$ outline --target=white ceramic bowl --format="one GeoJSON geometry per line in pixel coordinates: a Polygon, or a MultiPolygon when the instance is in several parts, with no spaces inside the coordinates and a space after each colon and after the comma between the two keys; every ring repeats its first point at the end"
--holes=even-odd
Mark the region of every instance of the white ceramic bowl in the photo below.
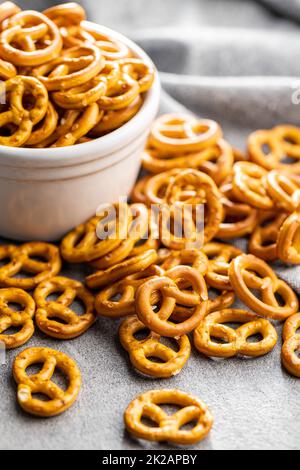
{"type": "MultiPolygon", "coordinates": [[[[130,192],[138,174],[141,154],[144,147],[151,123],[155,117],[159,106],[160,88],[158,74],[153,85],[147,93],[143,104],[137,115],[120,128],[103,137],[90,142],[68,147],[45,149],[16,148],[0,146],[0,236],[18,240],[35,240],[52,241],[60,239],[65,233],[95,214],[98,205],[117,201],[120,196],[127,196],[130,192]]],[[[152,64],[147,54],[134,43],[120,34],[101,26],[103,32],[128,45],[135,55],[152,64]]]]}

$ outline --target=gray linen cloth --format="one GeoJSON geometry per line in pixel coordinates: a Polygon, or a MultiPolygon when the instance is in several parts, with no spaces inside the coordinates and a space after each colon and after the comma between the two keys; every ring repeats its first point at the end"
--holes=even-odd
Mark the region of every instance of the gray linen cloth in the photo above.
{"type": "MultiPolygon", "coordinates": [[[[296,0],[283,1],[277,0],[151,0],[87,0],[78,2],[86,7],[90,19],[123,32],[138,42],[151,56],[159,69],[163,88],[161,112],[165,112],[187,109],[199,115],[216,119],[223,126],[227,140],[244,149],[246,135],[254,129],[268,127],[284,122],[299,124],[300,105],[293,104],[292,96],[300,86],[299,37],[300,2],[296,0]]],[[[22,413],[16,405],[14,384],[11,378],[11,364],[18,351],[8,352],[5,365],[0,366],[0,448],[67,449],[159,449],[171,447],[133,441],[124,430],[121,414],[131,399],[141,392],[154,388],[179,388],[196,394],[209,404],[215,416],[215,426],[209,437],[194,448],[205,449],[298,449],[300,444],[300,429],[299,382],[280,367],[280,342],[272,353],[256,360],[245,360],[238,358],[222,361],[214,361],[194,352],[188,364],[178,376],[168,380],[150,380],[140,376],[132,369],[127,355],[120,346],[117,336],[117,322],[100,318],[98,323],[84,335],[76,340],[63,342],[50,340],[38,331],[28,345],[45,345],[61,350],[75,358],[82,371],[84,383],[80,398],[73,407],[61,416],[50,420],[39,420],[22,413]]],[[[289,267],[276,263],[276,270],[300,293],[300,268],[289,267]]],[[[24,7],[42,10],[59,1],[28,0],[17,2],[24,7]]],[[[79,267],[66,267],[65,272],[73,278],[84,279],[84,271],[79,267]]]]}

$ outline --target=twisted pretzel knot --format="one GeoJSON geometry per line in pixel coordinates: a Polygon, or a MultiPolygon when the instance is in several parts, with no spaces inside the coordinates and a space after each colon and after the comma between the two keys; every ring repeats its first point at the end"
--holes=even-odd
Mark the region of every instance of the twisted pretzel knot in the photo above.
{"type": "Polygon", "coordinates": [[[277,341],[277,334],[275,329],[269,321],[258,316],[253,313],[242,310],[232,309],[226,309],[211,313],[203,320],[194,332],[194,340],[196,348],[202,353],[208,356],[221,357],[232,357],[238,354],[257,357],[268,353],[273,349],[277,341]],[[258,342],[252,343],[246,340],[255,334],[261,334],[263,338],[258,342]],[[244,324],[235,330],[224,323],[242,323],[244,324]],[[226,344],[221,344],[214,341],[212,337],[223,340],[226,344]]]}
{"type": "Polygon", "coordinates": [[[63,27],[71,24],[74,25],[79,25],[81,21],[85,20],[86,18],[85,10],[77,3],[70,2],[59,5],[56,5],[47,9],[43,11],[43,14],[53,21],[58,27],[63,27]]]}
{"type": "Polygon", "coordinates": [[[261,211],[258,218],[258,224],[255,229],[250,238],[249,243],[249,251],[256,256],[264,260],[271,261],[277,259],[277,244],[278,234],[281,227],[287,217],[287,213],[279,213],[271,211],[261,211]]]}
{"type": "Polygon", "coordinates": [[[278,258],[285,262],[289,263],[298,264],[300,263],[300,213],[297,211],[289,215],[284,221],[281,226],[278,234],[277,243],[277,252],[278,258]]]}
{"type": "Polygon", "coordinates": [[[40,283],[58,274],[61,268],[61,261],[58,248],[53,245],[41,242],[31,242],[16,247],[11,245],[7,246],[0,246],[0,260],[11,260],[0,268],[0,285],[6,287],[15,287],[27,290],[32,290],[40,283]],[[32,277],[24,278],[14,277],[22,272],[32,274],[32,277]],[[34,257],[42,258],[45,261],[34,259],[34,257]]]}
{"type": "Polygon", "coordinates": [[[256,208],[264,210],[268,210],[274,208],[274,203],[268,194],[265,182],[267,175],[267,171],[262,167],[250,162],[238,162],[234,164],[233,189],[236,196],[242,201],[256,208]]]}
{"type": "Polygon", "coordinates": [[[168,441],[177,444],[190,445],[200,441],[205,438],[211,429],[213,422],[213,418],[207,406],[199,399],[187,393],[176,390],[165,390],[161,389],[147,392],[139,396],[131,402],[126,411],[124,417],[126,427],[129,432],[138,438],[154,441],[168,441]],[[170,416],[158,405],[169,404],[177,405],[183,407],[178,411],[170,416]],[[143,417],[148,418],[155,422],[158,426],[153,428],[143,424],[141,420],[143,417]],[[196,425],[190,430],[185,430],[179,429],[184,425],[192,421],[196,421],[196,425]]]}
{"type": "Polygon", "coordinates": [[[192,152],[201,150],[215,144],[222,135],[221,130],[216,122],[208,120],[199,120],[194,117],[189,115],[176,113],[177,114],[167,114],[160,117],[156,120],[152,126],[149,142],[151,146],[161,151],[170,153],[171,154],[185,152],[192,152]]]}
{"type": "Polygon", "coordinates": [[[279,173],[279,171],[274,170],[269,172],[266,178],[267,190],[270,196],[273,200],[278,208],[282,209],[288,212],[292,212],[298,209],[300,205],[300,191],[299,186],[294,183],[289,177],[283,174],[279,173]]]}
{"type": "Polygon", "coordinates": [[[176,352],[171,348],[165,345],[160,342],[161,337],[155,333],[150,331],[146,339],[140,341],[136,339],[134,335],[140,331],[145,330],[145,326],[140,322],[136,316],[130,316],[121,323],[119,330],[119,337],[122,345],[129,354],[131,362],[136,369],[145,374],[155,377],[167,378],[178,374],[185,364],[190,355],[191,347],[188,337],[184,335],[176,339],[179,350],[176,352]],[[150,358],[157,358],[164,362],[162,364],[155,362],[150,358]]]}
{"type": "Polygon", "coordinates": [[[233,290],[229,280],[228,271],[230,263],[234,258],[242,253],[241,250],[233,246],[215,242],[211,242],[203,246],[203,251],[209,259],[208,268],[205,278],[209,286],[221,290],[233,290]]]}
{"type": "Polygon", "coordinates": [[[117,318],[135,314],[135,295],[138,287],[151,277],[164,275],[164,271],[159,266],[151,265],[150,267],[139,273],[125,277],[124,279],[116,283],[106,287],[96,296],[95,305],[98,315],[113,318],[117,318]]]}
{"type": "Polygon", "coordinates": [[[284,326],[283,331],[283,345],[281,354],[282,362],[285,368],[293,375],[300,378],[300,361],[299,357],[295,354],[300,348],[300,336],[297,332],[300,327],[300,313],[296,313],[287,319],[284,326]]]}
{"type": "Polygon", "coordinates": [[[29,10],[27,11],[22,11],[7,19],[0,34],[0,54],[3,59],[15,65],[22,66],[36,66],[52,60],[59,54],[62,48],[62,40],[58,28],[51,20],[41,13],[29,10]]]}
{"type": "Polygon", "coordinates": [[[216,236],[217,238],[226,239],[240,238],[252,232],[256,225],[258,213],[256,209],[245,203],[241,203],[235,195],[233,189],[232,182],[225,182],[220,188],[222,195],[222,201],[224,214],[224,218],[220,225],[216,236]]]}
{"type": "Polygon", "coordinates": [[[128,74],[122,72],[119,79],[115,85],[110,87],[105,95],[100,96],[98,100],[98,104],[101,110],[119,110],[125,108],[130,105],[138,98],[140,91],[140,87],[139,83],[128,74]]]}
{"type": "Polygon", "coordinates": [[[172,250],[164,260],[162,264],[161,263],[161,268],[166,271],[170,270],[170,269],[179,265],[189,265],[198,271],[200,274],[205,275],[208,269],[208,260],[206,255],[204,252],[197,250],[185,250],[178,251],[172,250]]]}
{"type": "Polygon", "coordinates": [[[125,204],[119,205],[117,204],[112,207],[113,211],[108,210],[114,218],[116,215],[116,219],[111,222],[109,220],[107,225],[114,230],[114,237],[110,237],[110,230],[107,234],[107,238],[103,239],[99,239],[97,236],[97,228],[100,224],[101,228],[106,218],[105,215],[91,218],[87,223],[79,225],[77,228],[72,231],[62,240],[61,247],[61,251],[63,258],[72,263],[87,262],[101,258],[112,251],[120,245],[122,240],[126,238],[128,226],[131,220],[131,213],[128,206],[125,204]]]}
{"type": "Polygon", "coordinates": [[[17,398],[20,405],[25,411],[34,415],[45,417],[50,417],[60,414],[65,411],[73,404],[77,397],[81,386],[81,375],[78,367],[72,359],[63,353],[49,348],[42,348],[36,347],[26,349],[19,354],[16,358],[13,365],[13,374],[18,386],[17,398]],[[68,387],[66,391],[63,390],[51,380],[56,368],[60,369],[69,379],[68,387]],[[30,366],[37,363],[43,364],[42,368],[38,373],[28,376],[25,370],[30,366]],[[50,401],[43,401],[32,396],[38,393],[46,395],[50,401]]]}
{"type": "Polygon", "coordinates": [[[21,289],[11,288],[6,289],[0,289],[0,341],[2,341],[7,349],[12,349],[23,345],[31,338],[34,332],[34,327],[33,318],[35,311],[35,303],[30,295],[21,289]],[[13,334],[5,334],[5,331],[12,327],[20,329],[19,331],[13,334]],[[22,310],[14,311],[9,305],[13,303],[21,306],[22,310]]]}
{"type": "Polygon", "coordinates": [[[74,338],[82,334],[93,324],[96,319],[94,312],[94,297],[80,282],[62,277],[55,277],[40,284],[35,291],[34,296],[37,306],[36,321],[37,325],[43,332],[52,337],[60,339],[69,339],[74,338]],[[80,299],[85,307],[85,313],[79,316],[71,307],[73,303],[76,299],[80,299]],[[48,296],[60,293],[59,297],[54,301],[47,300],[48,296]]]}
{"type": "Polygon", "coordinates": [[[250,308],[254,311],[263,316],[277,320],[284,320],[293,314],[298,310],[299,304],[297,297],[291,288],[283,281],[278,279],[272,268],[262,260],[250,254],[249,255],[243,254],[232,260],[229,269],[229,279],[232,286],[239,298],[250,308]],[[251,289],[257,290],[261,295],[261,299],[252,293],[251,289]],[[276,297],[276,294],[282,298],[283,305],[280,305],[276,297]]]}
{"type": "Polygon", "coordinates": [[[141,285],[136,292],[136,312],[140,321],[151,330],[162,336],[175,337],[186,334],[195,329],[207,312],[208,306],[207,288],[203,276],[196,270],[188,266],[178,266],[168,271],[165,276],[150,279],[141,285]],[[183,306],[190,307],[190,316],[181,323],[176,324],[168,320],[174,312],[177,303],[183,306]],[[159,293],[160,301],[160,306],[155,313],[153,309],[153,304],[158,305],[157,299],[152,296],[159,293]],[[180,282],[187,283],[192,286],[192,291],[181,289],[180,282]]]}
{"type": "Polygon", "coordinates": [[[0,145],[14,146],[18,147],[24,144],[30,137],[34,125],[40,122],[44,117],[47,111],[48,103],[48,93],[44,86],[34,77],[17,76],[4,82],[4,91],[6,94],[6,110],[0,113],[0,126],[4,128],[6,127],[13,126],[10,136],[0,136],[0,145]],[[24,106],[25,97],[29,102],[34,100],[34,105],[27,110],[24,106]]]}

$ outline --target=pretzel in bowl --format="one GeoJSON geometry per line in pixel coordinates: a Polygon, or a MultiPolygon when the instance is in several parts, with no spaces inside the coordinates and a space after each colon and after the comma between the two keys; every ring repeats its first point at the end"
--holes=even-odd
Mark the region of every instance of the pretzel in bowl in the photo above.
{"type": "Polygon", "coordinates": [[[177,266],[166,272],[166,276],[151,278],[139,287],[136,293],[136,312],[139,319],[142,323],[152,331],[162,336],[174,337],[181,336],[190,332],[195,329],[207,313],[208,305],[207,288],[203,276],[196,270],[188,266],[177,266]],[[190,307],[190,317],[180,323],[176,324],[169,320],[175,309],[177,303],[182,306],[190,307]],[[192,286],[192,291],[180,288],[180,281],[192,286]],[[153,298],[154,294],[159,294],[160,302],[153,298]],[[153,304],[157,305],[159,304],[157,311],[153,311],[153,304]]]}
{"type": "Polygon", "coordinates": [[[253,313],[244,310],[230,309],[226,309],[211,313],[205,317],[194,332],[194,342],[197,349],[206,356],[221,357],[229,358],[238,354],[256,357],[264,355],[271,351],[275,346],[277,342],[277,334],[273,325],[266,319],[264,319],[253,313]],[[257,342],[249,342],[248,338],[258,334],[262,336],[261,340],[257,342]],[[228,323],[243,323],[240,327],[234,329],[226,325],[228,323]],[[224,343],[216,342],[213,338],[224,341],[224,343]]]}
{"type": "Polygon", "coordinates": [[[186,334],[176,339],[178,346],[178,351],[175,351],[171,348],[160,342],[161,337],[155,333],[150,331],[145,340],[139,340],[135,338],[136,334],[145,330],[145,326],[140,322],[136,316],[130,316],[121,323],[119,330],[119,335],[120,341],[125,350],[129,353],[130,359],[134,367],[139,371],[146,375],[161,378],[168,378],[177,375],[184,366],[190,356],[191,348],[190,342],[186,334]],[[162,361],[162,363],[154,362],[152,358],[156,358],[162,361]]]}
{"type": "Polygon", "coordinates": [[[242,254],[231,261],[229,269],[229,279],[232,286],[239,298],[251,309],[258,314],[276,320],[284,320],[298,311],[299,304],[297,297],[293,290],[282,280],[278,279],[275,273],[267,263],[260,259],[250,254],[242,254]],[[251,289],[259,291],[261,299],[254,294],[251,289]],[[276,295],[280,296],[282,300],[282,306],[277,299],[276,295]]]}
{"type": "Polygon", "coordinates": [[[278,234],[277,243],[277,252],[278,258],[287,263],[296,264],[300,264],[300,212],[295,211],[286,218],[281,226],[278,234]]]}
{"type": "Polygon", "coordinates": [[[41,347],[32,347],[24,350],[16,357],[13,366],[13,375],[15,380],[18,385],[17,398],[19,404],[23,410],[31,414],[42,417],[50,417],[58,415],[67,410],[76,400],[80,390],[81,384],[81,373],[75,361],[63,353],[49,348],[41,347]],[[67,390],[64,390],[53,381],[51,380],[56,368],[63,372],[69,381],[67,390]],[[42,368],[38,373],[31,375],[27,375],[26,369],[33,364],[42,364],[42,368]],[[33,394],[43,394],[50,399],[46,401],[34,397],[33,394]]]}
{"type": "Polygon", "coordinates": [[[23,345],[31,338],[34,333],[34,328],[33,317],[35,313],[35,303],[31,296],[23,290],[15,288],[9,288],[5,289],[0,289],[0,341],[3,342],[7,349],[12,349],[23,345]],[[15,333],[11,334],[5,334],[6,331],[11,328],[15,328],[19,330],[15,333]],[[15,304],[21,307],[21,310],[14,310],[11,308],[11,304],[15,304]]]}
{"type": "Polygon", "coordinates": [[[300,336],[297,332],[300,326],[300,314],[296,313],[287,319],[284,325],[283,332],[283,343],[281,355],[282,362],[287,371],[291,374],[296,377],[300,377],[300,360],[296,353],[300,348],[300,336]]]}
{"type": "Polygon", "coordinates": [[[0,34],[0,54],[3,59],[17,66],[37,66],[52,60],[60,54],[62,47],[62,40],[58,28],[51,20],[41,13],[31,10],[18,12],[6,20],[4,25],[2,22],[2,30],[0,34]]]}
{"type": "Polygon", "coordinates": [[[51,244],[40,242],[30,242],[17,247],[10,245],[5,246],[0,246],[0,260],[10,260],[0,267],[0,286],[5,287],[14,287],[26,290],[31,290],[38,286],[41,282],[45,281],[58,274],[61,268],[61,260],[58,248],[51,244]],[[15,277],[21,273],[27,273],[33,275],[28,277],[15,277]],[[36,257],[42,258],[40,260],[33,259],[36,257]]]}
{"type": "Polygon", "coordinates": [[[71,339],[77,337],[82,334],[95,322],[96,318],[94,311],[94,296],[85,288],[81,282],[62,277],[54,277],[49,280],[43,282],[35,289],[34,297],[37,307],[36,317],[35,317],[37,325],[43,332],[52,337],[60,339],[71,339]],[[78,315],[72,308],[72,303],[78,299],[84,305],[85,311],[83,315],[78,315]],[[60,294],[56,301],[48,300],[48,297],[54,294],[60,294]]]}
{"type": "Polygon", "coordinates": [[[9,136],[4,135],[0,136],[0,144],[9,146],[18,147],[22,146],[30,138],[33,126],[40,122],[46,114],[48,105],[48,94],[46,88],[34,77],[17,76],[4,82],[4,91],[6,95],[6,110],[0,113],[0,127],[9,130],[9,136]],[[26,109],[25,97],[30,104],[33,100],[33,105],[26,109]]]}
{"type": "Polygon", "coordinates": [[[166,441],[180,445],[192,445],[202,440],[207,436],[211,429],[213,424],[213,418],[207,406],[199,399],[187,393],[176,390],[156,390],[146,392],[134,399],[126,409],[124,417],[126,429],[137,438],[153,441],[166,441]],[[171,416],[159,406],[163,404],[176,405],[182,408],[171,416]],[[157,426],[151,427],[142,422],[142,418],[147,418],[155,422],[157,426]],[[195,421],[195,425],[192,428],[187,430],[181,429],[184,425],[195,421]]]}

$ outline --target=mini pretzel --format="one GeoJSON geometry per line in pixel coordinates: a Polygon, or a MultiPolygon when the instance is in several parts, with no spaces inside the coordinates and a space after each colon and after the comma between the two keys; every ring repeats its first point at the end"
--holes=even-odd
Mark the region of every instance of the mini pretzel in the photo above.
{"type": "Polygon", "coordinates": [[[265,355],[273,349],[277,341],[277,334],[275,329],[269,321],[258,316],[253,313],[242,310],[232,309],[227,309],[214,312],[207,315],[194,332],[194,340],[196,348],[202,353],[207,356],[220,357],[232,357],[238,354],[255,357],[265,355]],[[261,334],[263,339],[258,342],[252,343],[248,341],[248,338],[257,334],[261,334]],[[225,323],[243,323],[243,325],[236,329],[231,328],[225,323]],[[218,343],[213,340],[213,337],[223,340],[224,344],[218,343]]]}
{"type": "Polygon", "coordinates": [[[151,265],[150,267],[140,273],[128,276],[115,284],[109,285],[102,290],[100,292],[96,297],[95,305],[98,315],[113,318],[117,318],[135,314],[135,295],[138,287],[150,278],[154,276],[159,276],[164,275],[164,271],[159,266],[151,265]]]}
{"type": "Polygon", "coordinates": [[[81,376],[80,371],[74,360],[69,357],[65,354],[49,348],[35,347],[26,349],[19,354],[16,358],[13,365],[13,376],[18,385],[17,399],[23,410],[31,414],[42,417],[50,417],[58,415],[67,410],[76,401],[81,385],[81,376]],[[66,392],[62,389],[51,380],[56,368],[62,371],[68,377],[69,383],[66,392]],[[43,364],[42,369],[37,373],[33,375],[27,375],[26,370],[28,367],[36,363],[43,364]],[[33,394],[45,394],[49,399],[47,402],[33,397],[33,394]]]}
{"type": "Polygon", "coordinates": [[[48,100],[48,94],[46,89],[37,79],[32,77],[17,76],[4,82],[4,88],[7,98],[9,106],[7,111],[0,113],[0,126],[4,127],[12,124],[15,128],[10,136],[0,136],[0,144],[3,145],[18,147],[22,146],[30,137],[34,125],[40,122],[47,112],[48,100]],[[34,106],[27,110],[24,106],[24,100],[25,94],[34,100],[34,106]]]}
{"type": "Polygon", "coordinates": [[[140,271],[147,269],[150,265],[155,264],[157,259],[157,255],[155,250],[149,250],[139,255],[128,259],[122,262],[111,267],[105,271],[99,271],[91,275],[86,278],[86,283],[89,288],[94,289],[98,289],[105,286],[113,283],[131,274],[134,274],[140,271]]]}
{"type": "Polygon", "coordinates": [[[272,209],[274,205],[273,201],[268,195],[265,182],[267,175],[267,171],[263,168],[253,163],[247,162],[238,162],[234,164],[233,189],[236,196],[242,201],[256,208],[264,210],[272,209]]]}
{"type": "Polygon", "coordinates": [[[280,144],[279,140],[273,130],[259,130],[254,132],[249,136],[248,141],[248,151],[251,161],[252,161],[261,167],[266,169],[271,170],[278,167],[280,161],[284,156],[282,147],[280,144]],[[265,153],[264,149],[266,146],[269,150],[269,152],[265,153]]]}
{"type": "Polygon", "coordinates": [[[22,66],[36,66],[52,60],[59,55],[62,48],[62,40],[58,28],[51,20],[41,13],[29,10],[27,11],[22,11],[9,18],[9,20],[0,34],[0,54],[3,59],[15,65],[22,66]],[[44,48],[40,47],[43,39],[46,39],[44,48]]]}
{"type": "Polygon", "coordinates": [[[198,120],[192,116],[189,115],[176,113],[177,114],[167,114],[160,117],[153,124],[149,140],[150,145],[159,150],[165,152],[169,152],[170,154],[186,152],[192,152],[201,150],[215,144],[221,136],[221,132],[220,128],[216,122],[208,120],[198,120]]]}
{"type": "Polygon", "coordinates": [[[293,314],[298,310],[299,304],[297,297],[291,288],[283,281],[278,279],[272,268],[262,260],[250,254],[249,255],[243,254],[232,260],[229,269],[229,279],[232,286],[238,296],[247,306],[260,315],[277,320],[284,320],[293,314]],[[251,289],[258,290],[261,294],[261,299],[252,293],[251,289]],[[275,294],[282,296],[283,305],[280,305],[275,294]]]}
{"type": "Polygon", "coordinates": [[[277,212],[261,211],[258,218],[258,224],[252,234],[250,238],[248,247],[250,253],[264,260],[268,261],[272,261],[277,259],[277,244],[278,234],[281,227],[287,217],[286,213],[277,212]]]}
{"type": "Polygon", "coordinates": [[[34,333],[33,317],[35,312],[35,303],[30,295],[21,289],[11,288],[6,289],[0,289],[0,341],[4,343],[7,349],[12,349],[23,345],[31,338],[34,333]],[[22,310],[15,311],[9,307],[11,303],[17,304],[21,306],[22,310]],[[5,331],[12,327],[20,330],[13,334],[5,334],[5,331]]]}
{"type": "Polygon", "coordinates": [[[228,271],[230,262],[237,256],[243,252],[241,250],[233,246],[220,243],[211,242],[203,246],[203,251],[209,259],[208,265],[208,269],[205,275],[205,279],[209,286],[221,290],[232,290],[232,288],[229,280],[228,271]]]}
{"type": "Polygon", "coordinates": [[[300,378],[300,361],[299,357],[295,354],[300,348],[300,335],[296,333],[300,326],[300,314],[296,313],[287,319],[284,325],[283,332],[283,345],[281,355],[282,362],[285,368],[293,375],[300,378]]]}
{"type": "Polygon", "coordinates": [[[179,373],[187,361],[190,355],[191,349],[190,341],[186,335],[176,338],[179,350],[176,353],[172,348],[168,347],[160,342],[160,336],[155,333],[150,331],[146,339],[140,341],[135,338],[135,334],[145,329],[145,326],[140,322],[136,316],[130,316],[121,323],[119,330],[119,335],[120,341],[125,350],[129,353],[130,359],[134,367],[141,372],[149,376],[164,378],[171,377],[179,373]],[[150,358],[157,358],[164,362],[161,363],[155,362],[150,358]]]}
{"type": "Polygon", "coordinates": [[[7,19],[15,15],[21,11],[21,9],[16,5],[12,2],[8,1],[4,1],[0,6],[0,24],[1,24],[7,19]]]}
{"type": "Polygon", "coordinates": [[[87,44],[79,47],[76,47],[63,51],[61,55],[53,60],[32,70],[32,74],[37,77],[46,87],[50,91],[66,90],[72,88],[82,85],[98,75],[105,65],[104,59],[97,47],[91,44],[87,44]]]}
{"type": "MultiPolygon", "coordinates": [[[[97,125],[91,130],[90,134],[94,137],[98,137],[102,135],[110,132],[124,125],[135,116],[140,109],[143,103],[142,97],[138,96],[131,104],[123,109],[107,111],[105,112],[103,117],[97,125]]],[[[133,201],[136,202],[143,202],[141,201],[133,201]]]]}
{"type": "Polygon", "coordinates": [[[69,339],[77,337],[85,332],[95,321],[96,317],[94,313],[94,297],[80,282],[62,277],[54,277],[47,281],[41,283],[35,291],[34,296],[37,306],[36,321],[37,325],[43,332],[52,337],[60,339],[69,339]],[[79,316],[72,310],[71,305],[76,299],[80,299],[85,307],[85,313],[79,316]],[[60,293],[59,298],[55,301],[46,300],[53,293],[60,293]],[[60,318],[62,322],[58,321],[60,318]]]}
{"type": "Polygon", "coordinates": [[[187,393],[176,390],[156,390],[146,392],[132,401],[125,412],[124,419],[127,430],[135,437],[152,441],[167,441],[175,444],[188,445],[194,444],[202,440],[207,436],[211,429],[213,424],[213,418],[207,406],[197,398],[187,393]],[[168,414],[158,405],[165,404],[177,405],[182,407],[179,411],[171,415],[168,414]],[[157,427],[150,427],[142,423],[142,418],[146,418],[150,419],[156,423],[157,427]],[[192,421],[196,421],[195,425],[192,429],[186,430],[180,429],[186,424],[192,421]]]}
{"type": "Polygon", "coordinates": [[[207,312],[208,306],[208,301],[206,285],[202,275],[196,270],[187,266],[177,266],[167,272],[165,276],[150,279],[140,286],[136,294],[136,312],[141,322],[151,330],[162,336],[175,337],[186,334],[195,329],[207,312]],[[168,320],[174,311],[176,303],[185,306],[191,307],[190,317],[181,323],[175,324],[168,320]],[[161,297],[160,307],[155,313],[153,310],[153,301],[157,304],[153,298],[154,293],[158,293],[161,297]],[[194,291],[184,290],[180,290],[176,282],[182,281],[190,283],[194,291]]]}
{"type": "Polygon", "coordinates": [[[0,267],[0,286],[5,287],[14,287],[26,290],[32,290],[40,283],[49,279],[57,274],[61,268],[61,261],[58,248],[53,245],[41,242],[30,242],[17,247],[11,246],[0,246],[0,260],[4,260],[8,259],[11,261],[0,267]],[[19,278],[14,276],[22,272],[32,274],[32,277],[19,278]],[[45,261],[35,260],[34,257],[42,258],[45,261]]]}
{"type": "Polygon", "coordinates": [[[70,146],[75,144],[79,140],[87,134],[98,122],[102,115],[97,104],[98,103],[94,103],[83,109],[81,113],[75,121],[68,133],[65,135],[60,137],[51,147],[57,147],[70,146]]]}
{"type": "Polygon", "coordinates": [[[121,59],[120,64],[121,70],[126,74],[130,75],[133,79],[137,81],[140,89],[140,93],[144,93],[150,89],[152,85],[154,80],[155,74],[154,70],[152,66],[145,63],[142,60],[134,58],[121,59]]]}
{"type": "Polygon", "coordinates": [[[116,237],[108,237],[105,239],[99,239],[97,235],[97,227],[103,218],[104,217],[92,217],[87,223],[79,225],[78,227],[65,236],[61,244],[61,252],[64,259],[69,262],[73,263],[86,262],[98,259],[109,253],[119,246],[122,240],[126,238],[127,234],[127,225],[130,221],[129,218],[129,210],[128,206],[124,206],[124,209],[117,205],[114,206],[116,213],[116,229],[120,224],[120,233],[115,232],[116,237]]]}
{"type": "Polygon", "coordinates": [[[175,169],[169,171],[158,174],[151,177],[145,182],[144,193],[146,200],[147,205],[156,204],[163,204],[165,199],[166,191],[171,180],[173,176],[179,175],[181,170],[175,169]]]}
{"type": "Polygon", "coordinates": [[[279,142],[282,149],[282,156],[284,160],[285,156],[286,157],[294,160],[290,163],[287,163],[283,160],[276,166],[281,170],[287,171],[289,173],[294,173],[299,172],[300,168],[300,131],[299,127],[288,125],[279,125],[281,126],[276,126],[273,130],[274,133],[279,142]]]}
{"type": "Polygon", "coordinates": [[[185,188],[189,186],[195,191],[196,195],[186,199],[186,203],[193,203],[197,200],[197,204],[205,203],[206,214],[205,212],[204,239],[204,243],[206,243],[212,239],[216,234],[223,217],[223,213],[221,201],[221,195],[218,189],[212,179],[204,173],[193,170],[186,170],[176,175],[172,178],[166,191],[165,201],[169,204],[174,204],[180,199],[180,195],[185,188]]]}
{"type": "Polygon", "coordinates": [[[58,121],[58,115],[54,107],[50,101],[49,101],[47,110],[46,114],[41,122],[37,126],[33,128],[32,132],[29,138],[26,142],[26,146],[34,146],[42,142],[54,133],[56,129],[58,121]]]}
{"type": "Polygon", "coordinates": [[[275,170],[273,170],[266,176],[267,190],[269,195],[273,200],[276,204],[277,207],[289,212],[293,212],[293,211],[298,209],[300,205],[300,189],[291,179],[275,170]]]}
{"type": "MultiPolygon", "coordinates": [[[[39,148],[43,148],[48,147],[54,144],[61,138],[69,134],[74,125],[79,117],[81,112],[80,110],[65,110],[59,118],[58,121],[57,126],[54,132],[50,136],[46,137],[36,145],[39,148]]],[[[80,141],[80,139],[77,140],[80,141]]]]}
{"type": "Polygon", "coordinates": [[[223,196],[222,199],[223,209],[225,214],[223,220],[220,224],[219,229],[216,235],[217,238],[228,239],[239,238],[252,233],[257,223],[257,210],[245,203],[238,202],[233,190],[232,183],[228,182],[221,186],[220,189],[223,196]]]}
{"type": "Polygon", "coordinates": [[[85,10],[78,4],[74,2],[65,3],[60,5],[56,5],[47,9],[43,11],[43,14],[53,21],[59,28],[66,25],[71,24],[79,25],[81,21],[85,20],[86,18],[85,10]]]}
{"type": "Polygon", "coordinates": [[[176,266],[181,265],[189,265],[193,268],[197,270],[200,274],[205,275],[208,269],[209,263],[206,254],[198,250],[182,250],[180,251],[172,250],[166,258],[161,265],[161,268],[167,271],[176,266]]]}
{"type": "Polygon", "coordinates": [[[140,92],[139,83],[126,73],[122,73],[117,83],[107,91],[106,95],[99,98],[98,103],[100,109],[105,110],[117,110],[122,109],[128,106],[134,102],[137,98],[140,92]]]}
{"type": "Polygon", "coordinates": [[[278,258],[287,263],[298,264],[300,263],[300,212],[294,212],[286,218],[282,224],[278,234],[277,243],[277,254],[278,258]]]}
{"type": "Polygon", "coordinates": [[[57,91],[52,94],[53,98],[56,104],[62,108],[67,109],[82,109],[92,104],[97,102],[101,96],[105,95],[107,91],[107,85],[100,76],[93,78],[89,81],[79,86],[70,89],[65,91],[57,91]]]}

